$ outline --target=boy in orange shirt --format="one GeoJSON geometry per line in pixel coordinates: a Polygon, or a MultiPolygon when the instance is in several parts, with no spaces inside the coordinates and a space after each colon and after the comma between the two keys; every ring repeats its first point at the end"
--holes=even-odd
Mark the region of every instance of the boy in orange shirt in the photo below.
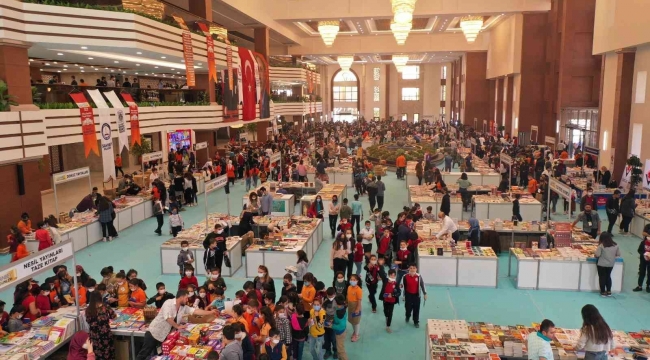
{"type": "Polygon", "coordinates": [[[250,299],[248,302],[248,306],[246,310],[243,314],[244,319],[245,319],[248,326],[248,333],[253,340],[260,334],[260,330],[256,320],[259,318],[258,312],[259,302],[255,299],[250,299]]]}
{"type": "Polygon", "coordinates": [[[531,195],[535,196],[535,194],[537,191],[537,181],[533,178],[532,174],[529,174],[528,177],[528,190],[531,195]]]}
{"type": "Polygon", "coordinates": [[[308,272],[303,277],[303,287],[301,292],[298,296],[302,301],[304,308],[305,312],[312,310],[312,304],[314,299],[316,295],[316,290],[314,284],[315,279],[312,273],[308,272]]]}
{"type": "MultiPolygon", "coordinates": [[[[79,295],[78,293],[79,299],[79,306],[84,306],[87,302],[87,290],[83,284],[82,284],[79,280],[77,284],[79,288],[79,295]]],[[[70,295],[75,302],[75,289],[73,285],[70,290],[71,291],[70,295]]]]}

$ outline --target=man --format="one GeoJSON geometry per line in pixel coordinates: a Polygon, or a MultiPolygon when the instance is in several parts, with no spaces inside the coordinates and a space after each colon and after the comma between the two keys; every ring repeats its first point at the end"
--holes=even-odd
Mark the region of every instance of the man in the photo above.
{"type": "Polygon", "coordinates": [[[122,87],[131,87],[131,83],[129,82],[128,77],[125,77],[124,81],[122,85],[122,87]]]}
{"type": "Polygon", "coordinates": [[[377,193],[376,198],[377,202],[377,206],[381,212],[383,210],[384,198],[385,191],[386,189],[385,185],[381,180],[381,176],[377,176],[376,187],[377,185],[377,193]]]}
{"type": "MultiPolygon", "coordinates": [[[[214,314],[215,316],[219,314],[218,310],[207,311],[187,306],[188,298],[188,292],[185,290],[179,290],[176,295],[176,298],[165,301],[160,310],[149,326],[145,334],[142,347],[136,358],[138,360],[143,360],[147,359],[156,352],[156,349],[160,346],[172,329],[181,330],[185,328],[185,325],[180,325],[179,323],[183,317],[191,314],[202,315],[209,315],[214,314]]],[[[234,331],[230,331],[231,339],[234,339],[234,331]]],[[[224,336],[226,332],[224,327],[224,336]]],[[[231,357],[230,359],[237,359],[231,357]]]]}
{"type": "Polygon", "coordinates": [[[115,87],[116,85],[115,78],[114,76],[110,76],[108,83],[107,81],[107,86],[110,87],[115,87]]]}
{"type": "Polygon", "coordinates": [[[444,213],[441,210],[438,214],[438,218],[441,220],[442,224],[441,230],[436,234],[436,238],[440,238],[445,235],[450,235],[453,240],[457,242],[459,240],[460,236],[457,226],[451,218],[444,213]]]}
{"type": "Polygon", "coordinates": [[[223,334],[222,341],[224,342],[225,346],[221,352],[220,359],[225,360],[243,360],[243,350],[241,345],[235,338],[235,330],[232,325],[228,325],[223,328],[223,334]]]}
{"type": "Polygon", "coordinates": [[[320,177],[321,176],[315,176],[314,183],[316,193],[320,192],[324,186],[323,182],[320,177]]]}
{"type": "Polygon", "coordinates": [[[114,163],[115,163],[115,173],[117,177],[118,172],[120,172],[122,176],[123,177],[124,177],[124,173],[122,168],[123,166],[122,159],[119,153],[116,155],[114,163]]]}
{"type": "Polygon", "coordinates": [[[97,198],[98,188],[93,186],[91,194],[85,196],[76,207],[77,212],[84,212],[88,210],[95,209],[97,208],[97,198]]]}
{"type": "Polygon", "coordinates": [[[608,187],[611,180],[611,172],[604,166],[602,166],[600,172],[599,177],[600,175],[600,184],[606,186],[604,187],[608,187]]]}
{"type": "Polygon", "coordinates": [[[348,199],[344,197],[343,202],[343,203],[339,211],[340,218],[342,219],[346,218],[349,222],[352,217],[352,209],[348,204],[348,199]]]}
{"type": "Polygon", "coordinates": [[[406,159],[404,155],[402,154],[396,158],[397,176],[398,179],[403,179],[405,174],[406,164],[406,159]]]}
{"type": "Polygon", "coordinates": [[[527,185],[528,191],[531,194],[534,198],[537,192],[538,186],[537,180],[535,180],[532,174],[528,174],[528,187],[527,185]]]}
{"type": "Polygon", "coordinates": [[[528,360],[554,360],[552,346],[551,348],[551,343],[555,330],[555,324],[550,320],[546,319],[541,322],[540,329],[537,333],[530,333],[527,338],[528,360]]]}
{"type": "Polygon", "coordinates": [[[138,82],[138,79],[137,78],[133,78],[132,86],[130,87],[135,88],[139,88],[140,86],[138,82]]]}
{"type": "Polygon", "coordinates": [[[415,328],[419,328],[419,314],[421,298],[421,293],[424,294],[424,300],[427,301],[427,294],[422,277],[417,272],[417,265],[413,263],[409,267],[409,273],[402,277],[400,287],[403,289],[405,302],[406,316],[405,320],[408,324],[412,313],[415,328]]]}
{"type": "Polygon", "coordinates": [[[621,192],[617,188],[614,192],[611,198],[609,198],[606,204],[606,211],[608,219],[609,224],[608,225],[608,229],[607,231],[611,234],[616,221],[620,213],[620,196],[621,192]]]}
{"type": "Polygon", "coordinates": [[[445,172],[451,172],[452,167],[452,163],[453,159],[451,155],[449,153],[445,153],[444,162],[445,162],[444,169],[445,172]]]}
{"type": "Polygon", "coordinates": [[[76,80],[76,78],[73,74],[73,76],[71,76],[71,81],[70,85],[75,86],[79,85],[78,84],[76,80]]]}
{"type": "Polygon", "coordinates": [[[601,222],[597,211],[592,211],[592,205],[586,204],[583,212],[581,212],[571,226],[575,226],[578,221],[582,221],[583,232],[589,234],[595,239],[600,233],[601,226],[601,222]]]}
{"type": "Polygon", "coordinates": [[[587,188],[585,196],[582,197],[580,203],[580,210],[583,211],[585,210],[585,206],[590,204],[592,209],[597,209],[597,203],[596,199],[593,195],[593,189],[591,188],[587,188]]]}
{"type": "Polygon", "coordinates": [[[261,187],[260,190],[261,191],[263,195],[261,197],[261,207],[262,215],[270,215],[271,213],[273,202],[273,195],[269,194],[265,187],[261,187]]]}

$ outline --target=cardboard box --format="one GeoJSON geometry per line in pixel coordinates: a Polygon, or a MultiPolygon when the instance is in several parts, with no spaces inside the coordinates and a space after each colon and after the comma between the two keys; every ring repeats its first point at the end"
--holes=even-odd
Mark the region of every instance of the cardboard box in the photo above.
{"type": "Polygon", "coordinates": [[[197,324],[209,323],[215,320],[216,316],[212,314],[210,315],[204,315],[206,316],[198,315],[189,315],[188,320],[190,323],[197,324]]]}

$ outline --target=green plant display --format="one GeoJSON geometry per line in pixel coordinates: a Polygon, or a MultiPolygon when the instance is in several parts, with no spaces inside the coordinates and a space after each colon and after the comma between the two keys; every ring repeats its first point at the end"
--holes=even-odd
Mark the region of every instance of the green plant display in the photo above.
{"type": "Polygon", "coordinates": [[[15,100],[14,96],[8,94],[8,87],[6,83],[2,80],[0,80],[0,111],[10,111],[10,108],[13,104],[13,106],[17,106],[18,104],[15,100]]]}
{"type": "Polygon", "coordinates": [[[642,173],[643,175],[641,159],[635,155],[631,155],[627,161],[627,165],[632,166],[632,171],[630,179],[630,189],[636,189],[637,185],[642,181],[642,173]]]}
{"type": "Polygon", "coordinates": [[[129,151],[131,154],[139,159],[143,155],[147,153],[149,153],[153,151],[152,149],[151,142],[146,140],[143,135],[141,138],[140,144],[135,143],[131,147],[129,151]]]}
{"type": "Polygon", "coordinates": [[[433,155],[435,152],[432,145],[428,143],[424,143],[402,146],[396,142],[391,142],[382,144],[370,146],[367,150],[368,156],[372,159],[384,160],[388,162],[394,162],[399,155],[404,155],[407,161],[416,161],[424,158],[424,154],[428,152],[433,155]]]}

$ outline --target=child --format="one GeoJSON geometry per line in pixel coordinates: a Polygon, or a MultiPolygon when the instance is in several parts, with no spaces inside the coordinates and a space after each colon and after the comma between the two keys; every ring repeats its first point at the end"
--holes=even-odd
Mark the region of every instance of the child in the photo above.
{"type": "Polygon", "coordinates": [[[336,274],[336,278],[333,283],[333,286],[337,295],[342,295],[347,298],[347,292],[348,284],[346,280],[345,279],[344,273],[340,271],[339,270],[336,274]]]}
{"type": "Polygon", "coordinates": [[[375,296],[377,289],[380,276],[380,272],[383,271],[383,267],[377,264],[377,259],[376,255],[371,255],[369,264],[364,267],[366,271],[366,276],[365,281],[367,285],[369,295],[369,299],[372,306],[372,312],[376,313],[377,304],[376,301],[375,296]]]}
{"type": "Polygon", "coordinates": [[[182,278],[179,283],[179,290],[187,290],[188,285],[194,285],[193,289],[199,288],[198,287],[198,283],[197,279],[194,275],[194,268],[191,264],[186,264],[184,270],[185,277],[182,278]]]}
{"type": "Polygon", "coordinates": [[[9,315],[8,326],[7,325],[9,333],[17,332],[29,329],[29,324],[24,324],[22,320],[23,314],[25,312],[25,308],[21,305],[15,305],[11,310],[9,315]]]}
{"type": "Polygon", "coordinates": [[[247,334],[246,328],[244,323],[238,322],[232,323],[232,326],[236,332],[235,337],[240,343],[242,348],[243,354],[243,359],[253,359],[255,354],[255,348],[253,344],[252,340],[247,334]]]}
{"type": "Polygon", "coordinates": [[[188,293],[188,295],[187,306],[196,308],[198,305],[198,295],[195,290],[196,290],[196,287],[192,284],[188,284],[186,289],[188,293]]]}
{"type": "Polygon", "coordinates": [[[322,304],[323,299],[327,297],[325,286],[325,285],[323,282],[319,281],[317,281],[315,286],[316,292],[315,298],[320,299],[322,304]]]}
{"type": "Polygon", "coordinates": [[[153,296],[147,301],[147,305],[149,305],[155,303],[156,309],[160,309],[166,300],[173,299],[176,297],[172,294],[167,292],[165,287],[165,283],[160,282],[156,284],[157,294],[153,296]]]}
{"type": "Polygon", "coordinates": [[[210,269],[208,279],[203,286],[207,288],[210,294],[214,293],[210,291],[210,287],[212,284],[212,288],[219,288],[226,292],[227,288],[225,281],[220,275],[220,268],[215,267],[210,269]]]}
{"type": "MultiPolygon", "coordinates": [[[[522,221],[522,217],[520,213],[520,209],[519,200],[521,196],[520,194],[515,194],[515,199],[513,200],[512,213],[512,219],[515,220],[522,221]]],[[[531,175],[529,175],[530,179],[531,175]]]]}
{"type": "Polygon", "coordinates": [[[350,341],[354,342],[358,341],[359,337],[360,323],[361,319],[362,301],[362,290],[359,283],[360,277],[354,274],[350,278],[348,290],[347,295],[347,302],[350,309],[348,317],[348,321],[353,327],[353,334],[350,341]]]}
{"type": "Polygon", "coordinates": [[[391,247],[392,235],[390,230],[388,227],[384,228],[383,235],[380,241],[378,251],[378,257],[384,259],[389,259],[390,257],[391,247]]]}
{"type": "Polygon", "coordinates": [[[286,349],[285,344],[281,342],[280,332],[276,329],[270,329],[269,334],[270,340],[265,342],[261,347],[261,354],[268,354],[270,359],[274,359],[287,360],[287,353],[286,349]]]}
{"type": "Polygon", "coordinates": [[[188,241],[184,240],[181,243],[181,250],[177,258],[177,264],[179,267],[179,273],[182,279],[184,277],[185,269],[187,265],[193,266],[194,260],[194,256],[193,252],[189,251],[189,245],[188,241]]]}
{"type": "Polygon", "coordinates": [[[413,263],[413,258],[411,253],[408,249],[407,242],[403,239],[400,243],[400,248],[397,252],[394,264],[398,265],[397,280],[398,284],[401,280],[401,279],[408,271],[409,264],[413,263]]]}
{"type": "Polygon", "coordinates": [[[280,333],[280,341],[284,344],[287,351],[287,359],[291,358],[291,345],[292,341],[291,332],[291,326],[290,321],[287,315],[286,309],[283,306],[277,305],[274,310],[276,327],[280,333]]]}
{"type": "Polygon", "coordinates": [[[292,351],[294,359],[302,359],[302,355],[305,342],[307,338],[308,322],[309,318],[305,317],[305,309],[303,303],[298,303],[296,307],[295,313],[291,315],[292,333],[292,343],[293,347],[292,351]]]}
{"type": "Polygon", "coordinates": [[[224,291],[218,288],[214,290],[214,299],[207,308],[208,311],[215,309],[219,310],[220,312],[225,310],[224,291]]]}
{"type": "Polygon", "coordinates": [[[209,242],[209,246],[204,253],[203,257],[203,261],[204,267],[206,271],[209,269],[218,268],[217,263],[217,238],[212,238],[209,242]]]}
{"type": "Polygon", "coordinates": [[[210,304],[209,300],[207,296],[207,289],[204,287],[199,287],[198,292],[198,299],[197,297],[198,303],[195,307],[199,309],[206,309],[209,303],[210,304]]]}
{"type": "Polygon", "coordinates": [[[295,272],[297,283],[297,291],[299,294],[302,290],[303,284],[303,276],[307,273],[308,263],[308,258],[306,252],[300,249],[297,253],[297,263],[296,267],[297,271],[295,272]]]}
{"type": "Polygon", "coordinates": [[[345,297],[342,295],[337,295],[334,301],[336,311],[335,312],[334,319],[332,327],[335,337],[336,348],[336,352],[339,360],[348,360],[347,354],[345,348],[345,344],[346,320],[345,322],[347,307],[345,301],[345,297]]]}
{"type": "MultiPolygon", "coordinates": [[[[335,302],[336,293],[335,288],[331,287],[326,290],[327,297],[323,301],[323,308],[326,312],[324,325],[325,327],[324,341],[324,345],[325,353],[324,358],[329,358],[333,355],[337,355],[336,344],[334,334],[332,326],[333,326],[334,318],[337,306],[335,302]]],[[[337,359],[337,356],[333,357],[337,359]]]]}
{"type": "Polygon", "coordinates": [[[169,216],[169,220],[170,230],[172,233],[173,237],[176,237],[179,232],[183,230],[184,224],[183,220],[180,214],[178,214],[178,209],[172,209],[171,213],[169,216]]]}
{"type": "Polygon", "coordinates": [[[275,293],[270,291],[268,292],[267,292],[263,295],[263,299],[265,306],[270,308],[273,313],[275,309],[275,293]]]}
{"type": "Polygon", "coordinates": [[[51,287],[50,283],[46,279],[46,281],[40,289],[40,293],[36,297],[36,307],[41,311],[41,315],[44,316],[56,311],[51,309],[51,304],[49,296],[50,291],[51,287]]]}
{"type": "Polygon", "coordinates": [[[365,254],[362,242],[363,240],[362,236],[361,235],[357,235],[357,239],[356,244],[354,248],[354,256],[353,260],[356,267],[356,276],[360,276],[365,254]]]}
{"type": "Polygon", "coordinates": [[[320,299],[314,299],[312,310],[310,310],[310,325],[308,341],[312,358],[313,359],[322,359],[324,354],[322,354],[325,329],[324,324],[326,313],[322,308],[320,299]]]}
{"type": "Polygon", "coordinates": [[[144,308],[147,300],[145,292],[140,288],[140,279],[131,279],[129,282],[129,287],[131,294],[129,298],[128,305],[135,308],[144,308]]]}
{"type": "Polygon", "coordinates": [[[281,296],[287,296],[289,293],[294,292],[298,292],[296,287],[292,282],[293,278],[291,274],[288,273],[284,275],[283,282],[283,286],[281,292],[281,296]]]}
{"type": "Polygon", "coordinates": [[[47,229],[47,223],[41,221],[37,223],[38,228],[35,232],[35,239],[39,242],[38,251],[45,249],[53,245],[52,237],[47,229]]]}
{"type": "Polygon", "coordinates": [[[342,233],[346,233],[346,230],[352,230],[352,224],[348,222],[348,219],[346,218],[341,218],[340,223],[337,228],[338,231],[342,233]]]}
{"type": "MultiPolygon", "coordinates": [[[[96,289],[97,293],[98,291],[102,297],[103,304],[106,306],[114,306],[115,303],[112,303],[111,300],[110,294],[107,290],[107,286],[103,283],[101,283],[97,285],[96,289]]],[[[52,294],[53,293],[49,294],[52,295],[52,294]]]]}
{"type": "Polygon", "coordinates": [[[0,329],[5,330],[9,319],[9,315],[5,310],[4,312],[6,303],[4,301],[0,300],[0,329]]]}
{"type": "Polygon", "coordinates": [[[243,300],[245,296],[245,292],[242,290],[240,290],[236,292],[235,296],[234,305],[241,304],[246,304],[248,303],[243,301],[243,300]]]}
{"type": "Polygon", "coordinates": [[[248,306],[246,310],[243,314],[243,316],[247,323],[248,327],[248,332],[251,336],[252,340],[253,340],[260,335],[260,329],[257,323],[257,319],[259,318],[258,312],[259,302],[254,298],[249,300],[247,304],[248,306]]]}
{"type": "Polygon", "coordinates": [[[384,314],[386,319],[386,330],[388,333],[392,333],[391,326],[393,312],[395,304],[398,303],[400,295],[400,289],[398,284],[396,280],[397,276],[396,272],[393,268],[388,271],[388,278],[382,274],[382,279],[383,283],[380,295],[380,299],[383,303],[384,310],[384,314]]]}
{"type": "Polygon", "coordinates": [[[426,209],[427,211],[423,216],[424,219],[431,221],[435,221],[436,219],[435,213],[434,215],[432,212],[432,206],[428,206],[426,209]]]}
{"type": "Polygon", "coordinates": [[[304,283],[303,288],[300,294],[298,295],[302,302],[301,302],[305,311],[309,311],[312,309],[312,305],[311,305],[315,298],[316,294],[316,290],[313,283],[314,283],[315,279],[312,273],[309,272],[304,275],[303,280],[304,278],[304,283]]]}

